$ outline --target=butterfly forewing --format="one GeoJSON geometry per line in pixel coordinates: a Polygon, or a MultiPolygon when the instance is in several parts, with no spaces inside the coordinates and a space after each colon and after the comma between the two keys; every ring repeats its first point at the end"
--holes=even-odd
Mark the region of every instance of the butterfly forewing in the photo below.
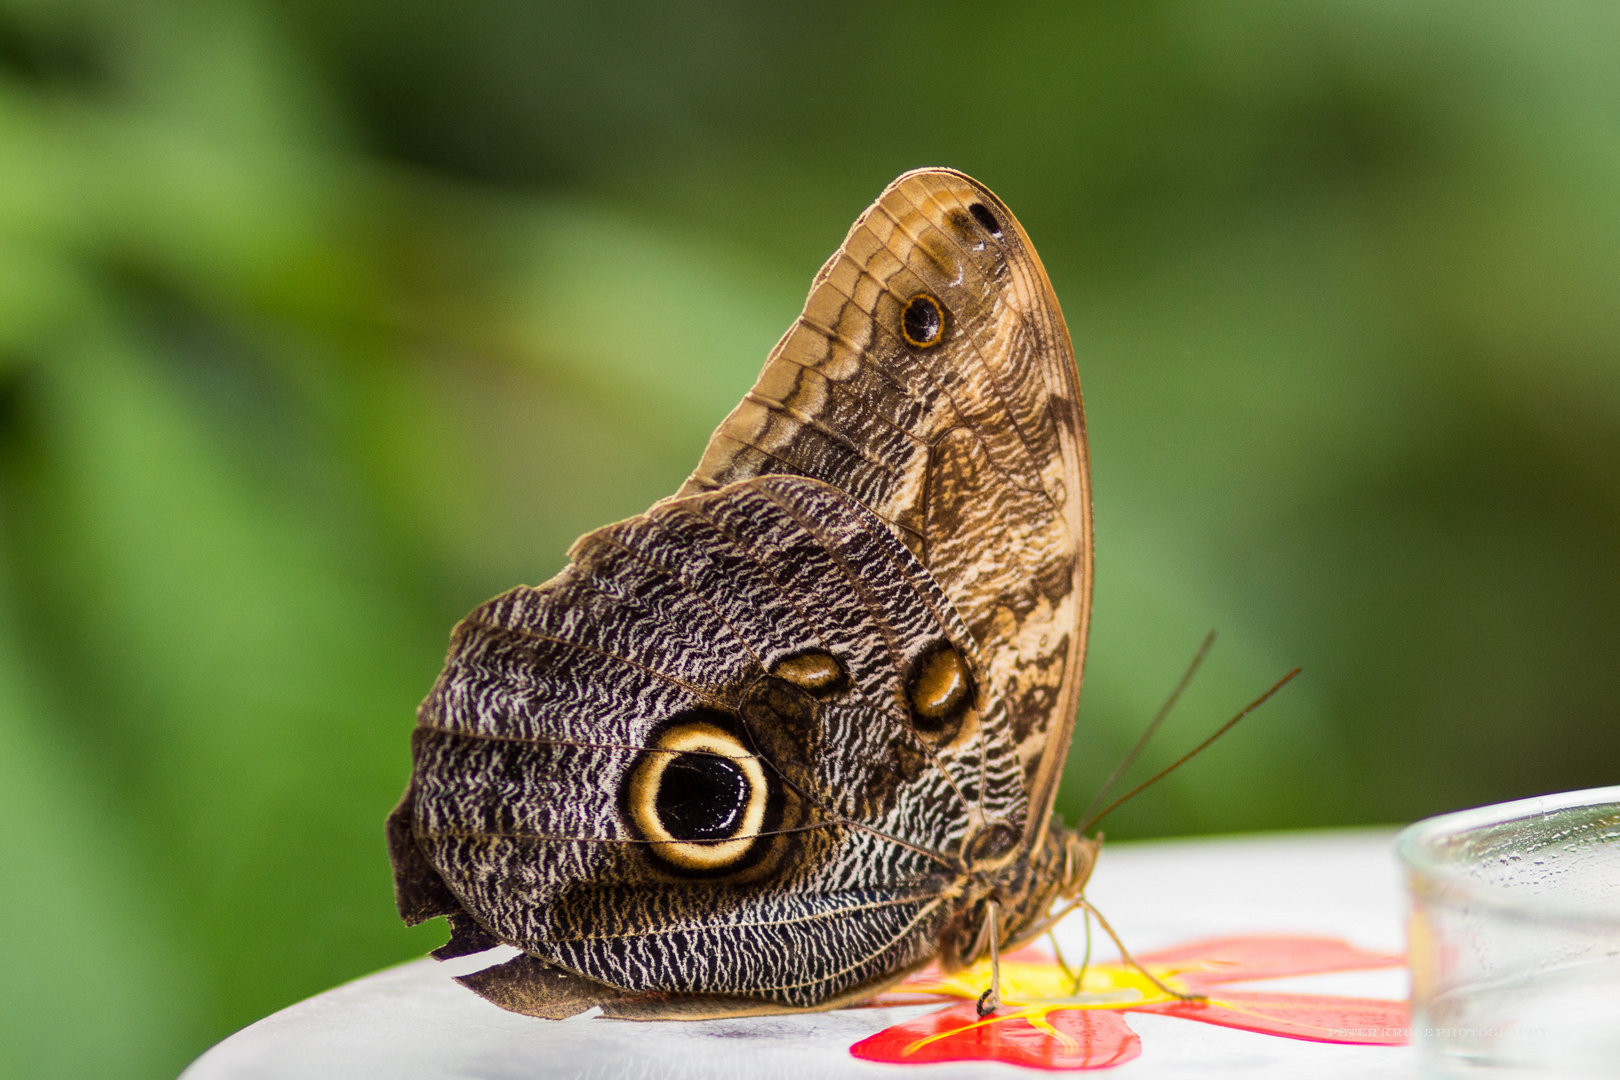
{"type": "Polygon", "coordinates": [[[1080,392],[1067,330],[1046,273],[1020,225],[994,194],[961,173],[936,168],[903,175],[855,222],[844,244],[817,275],[803,313],[769,357],[755,387],[716,433],[682,493],[708,490],[763,472],[815,476],[851,494],[884,520],[930,571],[971,631],[985,660],[988,695],[1002,702],[1033,806],[1025,841],[1039,843],[1069,742],[1087,628],[1091,574],[1090,504],[1080,392]]]}

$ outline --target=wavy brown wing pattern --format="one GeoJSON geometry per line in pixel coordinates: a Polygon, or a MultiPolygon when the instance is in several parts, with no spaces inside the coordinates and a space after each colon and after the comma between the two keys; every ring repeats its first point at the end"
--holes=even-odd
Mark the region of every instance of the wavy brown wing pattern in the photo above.
{"type": "Polygon", "coordinates": [[[931,959],[960,964],[1034,928],[1058,895],[1074,895],[1089,871],[1083,841],[1048,824],[1072,725],[1089,613],[1090,514],[1081,401],[1068,335],[1045,272],[1017,221],[994,195],[961,173],[927,169],[900,177],[861,218],[815,280],[806,306],[680,492],[641,515],[582,537],[556,579],[493,599],[457,627],[444,672],[419,712],[412,781],[388,825],[400,912],[408,923],[446,915],[453,931],[441,959],[512,943],[524,954],[461,980],[502,1007],[541,1016],[566,1017],[596,1004],[619,1016],[697,1016],[826,1007],[863,998],[931,959]]]}
{"type": "MultiPolygon", "coordinates": [[[[564,572],[538,588],[519,587],[477,609],[457,628],[445,670],[418,716],[413,784],[402,807],[418,851],[481,928],[554,966],[552,979],[574,979],[612,1010],[616,991],[683,995],[686,1011],[738,1012],[738,998],[796,1009],[869,993],[934,956],[940,931],[960,914],[964,852],[988,829],[1008,829],[1028,816],[1019,767],[997,706],[968,692],[978,675],[977,646],[927,572],[878,520],[848,496],[816,480],[778,475],[671,502],[580,539],[564,572]],[[958,698],[940,693],[940,671],[957,672],[958,698]]],[[[524,957],[509,982],[535,965],[524,957]]]]}
{"type": "Polygon", "coordinates": [[[1069,336],[1050,282],[1025,232],[1004,204],[981,184],[953,170],[925,169],[900,176],[854,224],[844,243],[816,276],[803,313],[772,351],[753,390],[716,431],[683,496],[768,472],[813,476],[848,492],[884,520],[936,579],[975,637],[986,665],[989,696],[1003,700],[1033,809],[1025,825],[1026,844],[1041,844],[1072,731],[1089,618],[1092,556],[1090,494],[1080,390],[1069,336]]]}

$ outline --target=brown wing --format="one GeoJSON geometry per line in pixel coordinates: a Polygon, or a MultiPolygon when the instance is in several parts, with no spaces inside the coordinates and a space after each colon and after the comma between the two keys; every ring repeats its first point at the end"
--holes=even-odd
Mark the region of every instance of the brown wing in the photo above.
{"type": "Polygon", "coordinates": [[[475,610],[456,630],[444,672],[419,713],[411,791],[393,825],[402,914],[467,914],[479,927],[572,975],[548,976],[527,962],[476,988],[510,1009],[585,1009],[594,994],[702,996],[701,1010],[822,1007],[864,988],[867,994],[932,957],[955,912],[964,857],[995,824],[1025,819],[1025,795],[1010,743],[980,736],[1001,714],[973,707],[974,644],[934,580],[875,518],[842,491],[815,480],[774,475],[674,502],[580,538],[564,571],[538,589],[519,587],[475,610]],[[560,998],[550,990],[558,977],[572,988],[560,998]],[[529,1002],[505,994],[521,983],[529,1002]]]}
{"type": "Polygon", "coordinates": [[[815,277],[804,311],[770,355],[755,386],[714,434],[699,465],[678,494],[691,495],[764,473],[801,474],[838,486],[875,512],[928,568],[982,649],[990,693],[1004,702],[1030,797],[1025,843],[1041,844],[1070,739],[1088,628],[1092,557],[1090,494],[1081,396],[1069,335],[1049,280],[1025,232],[999,198],[971,178],[950,169],[925,169],[904,174],[855,222],[844,243],[815,277]]]}

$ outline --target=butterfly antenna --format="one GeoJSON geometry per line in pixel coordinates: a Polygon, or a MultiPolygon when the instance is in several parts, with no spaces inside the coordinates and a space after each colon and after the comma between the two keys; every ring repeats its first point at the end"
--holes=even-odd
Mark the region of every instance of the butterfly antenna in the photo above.
{"type": "Polygon", "coordinates": [[[1240,721],[1260,706],[1300,673],[1302,668],[1296,667],[1284,676],[1279,681],[1199,744],[1174,762],[1115,801],[1101,812],[1083,821],[1079,831],[1083,834],[1119,806],[1166,776],[1205,749],[1240,721]]]}
{"type": "Polygon", "coordinates": [[[1203,662],[1216,637],[1215,631],[1211,630],[1205,637],[1177,684],[1132,748],[1102,786],[1082,816],[1082,820],[1089,820],[1090,816],[1142,751],[1185,691],[1203,662]]]}

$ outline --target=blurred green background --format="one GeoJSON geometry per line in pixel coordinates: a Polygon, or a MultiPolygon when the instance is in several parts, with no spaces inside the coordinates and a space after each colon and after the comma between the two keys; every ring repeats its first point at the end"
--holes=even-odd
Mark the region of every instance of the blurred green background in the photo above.
{"type": "Polygon", "coordinates": [[[380,827],[408,772],[408,733],[456,618],[489,594],[555,573],[571,538],[672,492],[798,309],[811,276],[882,185],[907,167],[949,163],[986,181],[1021,215],[1065,305],[1086,389],[1098,525],[1094,641],[1063,804],[1073,818],[1132,741],[1210,626],[1223,634],[1207,670],[1138,771],[1168,761],[1297,662],[1306,675],[1201,759],[1108,821],[1114,837],[1402,821],[1447,808],[1620,780],[1620,8],[1606,3],[1319,0],[1001,4],[516,3],[500,0],[0,0],[0,898],[9,928],[0,963],[0,1072],[8,1076],[165,1076],[229,1031],[297,999],[438,944],[443,929],[398,924],[380,827]]]}

